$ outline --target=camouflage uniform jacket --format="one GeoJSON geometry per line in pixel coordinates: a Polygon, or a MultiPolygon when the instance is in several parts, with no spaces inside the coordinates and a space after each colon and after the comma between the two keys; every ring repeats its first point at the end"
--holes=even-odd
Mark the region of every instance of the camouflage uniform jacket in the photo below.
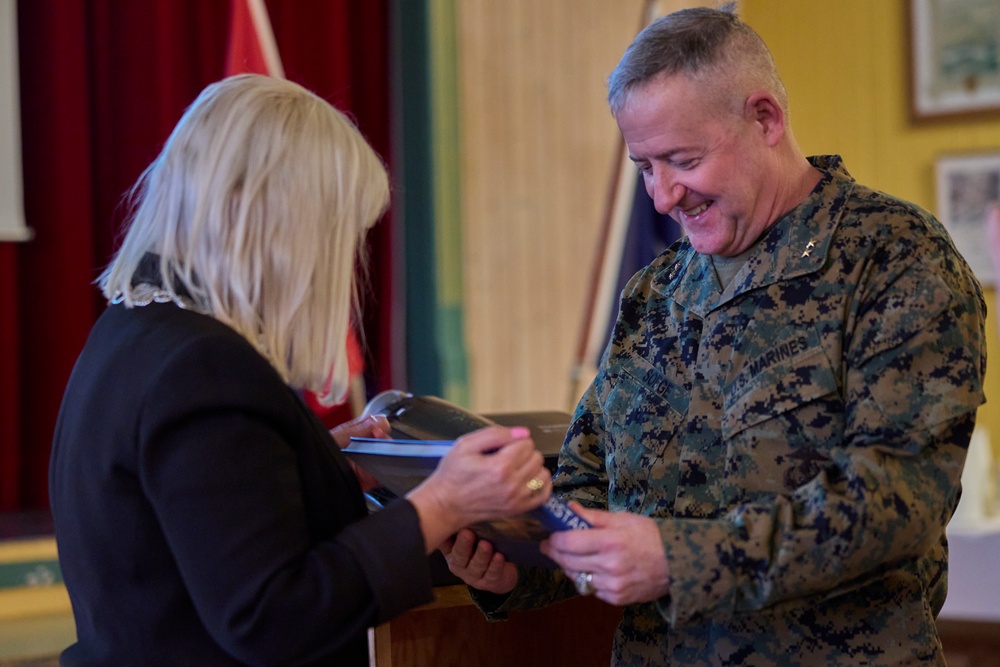
{"type": "MultiPolygon", "coordinates": [[[[947,549],[945,526],[955,508],[964,458],[983,393],[985,303],[978,283],[939,222],[918,207],[856,184],[835,155],[809,159],[824,175],[810,196],[767,230],[729,286],[720,287],[711,261],[682,240],[633,277],[623,292],[618,319],[598,374],[578,406],[560,457],[556,492],[590,506],[647,515],[657,520],[672,580],[668,597],[627,607],[615,638],[612,665],[944,665],[934,620],[946,593],[947,549]]],[[[537,606],[572,595],[572,586],[560,572],[522,569],[519,586],[507,600],[475,594],[487,616],[537,606]]]]}

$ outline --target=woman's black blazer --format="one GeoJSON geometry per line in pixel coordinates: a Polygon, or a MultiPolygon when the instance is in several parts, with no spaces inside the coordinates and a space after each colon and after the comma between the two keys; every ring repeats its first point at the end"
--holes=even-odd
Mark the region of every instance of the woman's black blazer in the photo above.
{"type": "Polygon", "coordinates": [[[96,323],[68,382],[55,433],[50,468],[50,495],[61,567],[75,615],[78,642],[63,653],[63,665],[367,665],[366,629],[431,599],[431,580],[416,511],[404,500],[368,517],[360,488],[329,433],[260,353],[234,330],[214,319],[167,302],[134,308],[110,306],[96,323]]]}

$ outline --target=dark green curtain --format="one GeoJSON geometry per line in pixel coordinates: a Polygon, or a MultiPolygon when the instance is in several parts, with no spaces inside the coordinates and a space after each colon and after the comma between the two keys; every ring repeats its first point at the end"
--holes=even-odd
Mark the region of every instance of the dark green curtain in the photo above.
{"type": "Polygon", "coordinates": [[[461,205],[459,171],[459,132],[455,43],[455,0],[397,0],[394,4],[394,22],[397,36],[399,167],[396,172],[403,177],[396,207],[405,264],[407,388],[412,393],[438,395],[460,404],[468,405],[468,373],[462,307],[461,205]]]}

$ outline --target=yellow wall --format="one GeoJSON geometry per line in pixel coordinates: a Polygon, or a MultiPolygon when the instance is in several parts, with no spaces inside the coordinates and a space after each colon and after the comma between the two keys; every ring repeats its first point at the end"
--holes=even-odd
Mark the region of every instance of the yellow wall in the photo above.
{"type": "MultiPolygon", "coordinates": [[[[807,154],[840,153],[853,176],[859,181],[935,211],[934,162],[939,154],[1000,148],[1000,114],[986,119],[937,121],[914,124],[909,119],[908,0],[842,0],[819,2],[812,0],[743,0],[741,14],[761,35],[772,50],[789,92],[792,124],[800,145],[807,154]]],[[[990,315],[987,321],[988,352],[995,357],[988,364],[986,386],[987,403],[979,412],[979,423],[989,430],[995,454],[1000,457],[1000,373],[1000,354],[994,289],[985,290],[990,315]]]]}

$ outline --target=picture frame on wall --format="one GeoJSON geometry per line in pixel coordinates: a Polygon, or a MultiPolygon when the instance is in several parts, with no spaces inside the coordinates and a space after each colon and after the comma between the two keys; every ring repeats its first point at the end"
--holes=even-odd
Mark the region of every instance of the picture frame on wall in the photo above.
{"type": "Polygon", "coordinates": [[[986,231],[987,206],[1000,200],[1000,148],[993,152],[940,156],[936,162],[936,186],[937,216],[953,238],[957,248],[966,260],[983,286],[993,286],[997,284],[986,231]]]}
{"type": "Polygon", "coordinates": [[[911,83],[911,117],[917,120],[976,114],[982,115],[1000,113],[1000,0],[909,0],[911,83]]]}

